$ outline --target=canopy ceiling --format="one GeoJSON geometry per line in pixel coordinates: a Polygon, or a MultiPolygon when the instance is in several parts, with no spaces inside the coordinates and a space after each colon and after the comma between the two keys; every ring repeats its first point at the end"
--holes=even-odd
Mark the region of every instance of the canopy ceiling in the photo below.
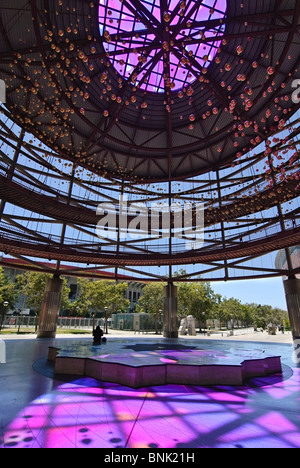
{"type": "MultiPolygon", "coordinates": [[[[177,270],[177,280],[222,280],[284,275],[300,272],[289,261],[286,269],[275,265],[275,253],[281,248],[287,250],[300,242],[299,104],[295,87],[300,80],[299,59],[300,35],[300,2],[296,0],[105,0],[98,1],[78,0],[0,0],[0,78],[6,83],[6,105],[1,107],[0,126],[0,249],[6,257],[19,259],[27,268],[64,274],[62,265],[68,264],[68,274],[91,276],[96,270],[116,277],[158,281],[171,280],[177,270]],[[141,202],[148,208],[151,203],[192,203],[194,208],[202,202],[205,212],[203,246],[176,239],[174,216],[170,238],[125,239],[118,233],[111,238],[99,239],[96,232],[99,204],[108,203],[117,207],[120,195],[127,198],[129,211],[141,202]],[[190,267],[189,272],[178,271],[190,267]]],[[[116,224],[120,227],[119,211],[116,224]]]]}
{"type": "Polygon", "coordinates": [[[282,102],[295,76],[299,58],[299,18],[300,6],[298,0],[253,0],[244,2],[220,0],[174,1],[102,0],[100,6],[95,2],[76,0],[13,0],[2,0],[1,5],[0,32],[0,72],[7,84],[7,104],[15,120],[37,136],[60,156],[75,161],[102,176],[108,176],[143,182],[178,179],[216,169],[229,163],[239,154],[244,154],[274,132],[281,120],[290,117],[296,110],[290,99],[282,102]]]}

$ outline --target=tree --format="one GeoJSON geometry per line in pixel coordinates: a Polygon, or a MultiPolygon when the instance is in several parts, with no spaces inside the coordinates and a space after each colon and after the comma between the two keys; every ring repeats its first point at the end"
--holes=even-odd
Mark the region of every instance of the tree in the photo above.
{"type": "Polygon", "coordinates": [[[240,300],[233,298],[228,299],[224,297],[220,306],[222,321],[226,323],[232,322],[233,326],[234,322],[238,322],[241,318],[243,313],[243,306],[240,300]]]}
{"type": "Polygon", "coordinates": [[[98,281],[80,280],[80,296],[77,303],[81,306],[81,310],[91,310],[96,314],[100,312],[105,312],[106,331],[107,329],[107,318],[113,313],[118,312],[125,312],[130,305],[130,301],[126,299],[126,292],[128,287],[128,283],[117,283],[114,281],[102,280],[104,281],[98,281]]]}
{"type": "Polygon", "coordinates": [[[109,303],[108,307],[110,311],[110,315],[111,314],[118,312],[126,312],[130,305],[130,301],[126,299],[126,293],[128,288],[128,284],[126,283],[112,283],[109,288],[109,303]]]}
{"type": "MultiPolygon", "coordinates": [[[[17,276],[17,286],[20,293],[26,297],[26,304],[34,310],[35,314],[39,315],[42,304],[44,299],[47,279],[52,277],[53,275],[36,272],[27,272],[24,274],[17,276]]],[[[64,280],[62,296],[61,305],[61,310],[67,309],[70,305],[69,300],[69,295],[70,291],[67,285],[67,281],[65,278],[64,280]]]]}
{"type": "Polygon", "coordinates": [[[143,294],[140,298],[138,302],[138,310],[143,313],[149,313],[158,316],[160,310],[164,309],[164,283],[150,283],[145,286],[143,290],[143,294]]]}
{"type": "Polygon", "coordinates": [[[250,304],[243,304],[242,307],[242,314],[240,319],[242,322],[243,326],[247,327],[251,325],[253,325],[254,321],[253,320],[253,313],[252,308],[248,305],[250,304]]]}
{"type": "Polygon", "coordinates": [[[266,329],[269,324],[278,325],[287,324],[288,315],[287,311],[286,311],[266,305],[261,305],[251,304],[253,311],[253,322],[256,327],[266,329]]]}
{"type": "Polygon", "coordinates": [[[193,315],[198,321],[202,322],[212,317],[216,301],[215,295],[211,287],[210,283],[204,282],[194,283],[190,283],[179,283],[178,288],[178,305],[179,315],[182,317],[189,315],[193,315]]]}
{"type": "Polygon", "coordinates": [[[201,320],[205,322],[212,317],[212,314],[215,302],[215,298],[214,293],[211,287],[210,283],[194,283],[194,293],[192,297],[191,313],[195,318],[201,322],[201,320]]]}
{"type": "Polygon", "coordinates": [[[193,293],[193,284],[191,283],[179,283],[178,286],[178,313],[179,319],[182,319],[188,316],[191,312],[190,313],[191,305],[191,300],[193,293]]]}
{"type": "Polygon", "coordinates": [[[90,292],[90,286],[91,280],[84,278],[78,278],[78,284],[79,290],[78,297],[71,303],[70,303],[68,311],[69,315],[73,316],[86,317],[90,317],[91,314],[92,304],[90,292]]]}
{"type": "Polygon", "coordinates": [[[12,308],[14,307],[17,297],[17,290],[15,285],[7,276],[4,272],[3,268],[1,266],[0,268],[0,309],[3,310],[4,306],[2,305],[6,302],[8,302],[8,306],[6,307],[12,308]]]}
{"type": "Polygon", "coordinates": [[[5,315],[9,308],[13,308],[15,304],[17,297],[17,293],[15,285],[5,274],[3,268],[0,267],[0,331],[2,328],[3,322],[5,315]]]}
{"type": "Polygon", "coordinates": [[[158,324],[160,315],[160,311],[164,311],[164,283],[148,283],[143,290],[143,295],[139,298],[138,304],[137,311],[144,313],[149,313],[155,316],[156,324],[156,333],[158,333],[158,324]]]}
{"type": "MultiPolygon", "coordinates": [[[[215,296],[210,284],[211,283],[195,283],[188,282],[184,283],[178,283],[178,314],[180,319],[189,315],[193,315],[197,320],[202,321],[207,320],[212,314],[215,303],[215,296]]],[[[143,290],[143,294],[138,303],[138,310],[141,312],[154,314],[158,320],[159,311],[164,309],[164,283],[149,283],[143,290]]]]}

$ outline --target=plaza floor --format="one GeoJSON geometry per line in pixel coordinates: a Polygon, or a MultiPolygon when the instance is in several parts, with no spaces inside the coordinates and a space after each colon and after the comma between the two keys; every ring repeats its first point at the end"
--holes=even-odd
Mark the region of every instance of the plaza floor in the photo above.
{"type": "MultiPolygon", "coordinates": [[[[109,449],[162,448],[166,449],[201,448],[300,448],[300,369],[292,361],[293,346],[290,335],[271,337],[255,334],[247,336],[216,339],[209,337],[199,339],[215,349],[237,353],[246,349],[253,353],[259,349],[268,354],[282,356],[283,373],[270,377],[251,379],[243,387],[197,387],[172,385],[135,390],[120,385],[101,382],[88,378],[73,378],[54,380],[50,370],[41,372],[39,365],[46,358],[49,346],[72,347],[87,343],[90,338],[82,337],[59,337],[55,340],[38,340],[33,337],[3,337],[6,347],[6,364],[0,364],[0,448],[105,448],[109,449]]],[[[127,335],[131,343],[146,343],[155,337],[127,335]]],[[[190,342],[190,338],[182,338],[177,342],[186,345],[190,342]]]]}

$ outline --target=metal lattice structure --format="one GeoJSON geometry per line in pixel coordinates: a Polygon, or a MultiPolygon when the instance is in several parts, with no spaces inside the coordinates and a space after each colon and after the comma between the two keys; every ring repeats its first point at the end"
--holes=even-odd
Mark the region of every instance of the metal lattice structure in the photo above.
{"type": "Polygon", "coordinates": [[[0,170],[1,224],[0,247],[4,257],[22,259],[26,268],[63,274],[68,265],[68,274],[105,277],[108,272],[118,278],[124,277],[152,281],[171,280],[177,271],[176,280],[222,280],[279,276],[300,273],[289,258],[289,248],[300,243],[299,200],[299,122],[297,84],[299,79],[300,5],[298,0],[271,1],[201,0],[103,0],[96,2],[73,0],[2,0],[0,10],[0,77],[6,83],[6,101],[0,118],[0,170]],[[198,203],[204,206],[204,239],[201,246],[176,236],[175,217],[171,216],[170,237],[163,235],[163,227],[159,220],[157,238],[142,235],[125,238],[120,230],[120,197],[126,200],[128,220],[134,223],[141,209],[156,204],[190,204],[194,214],[198,203]],[[96,228],[101,216],[96,208],[104,203],[116,208],[116,231],[106,238],[98,239],[96,228]],[[279,249],[285,249],[289,262],[286,270],[275,266],[275,256],[279,249]]]}

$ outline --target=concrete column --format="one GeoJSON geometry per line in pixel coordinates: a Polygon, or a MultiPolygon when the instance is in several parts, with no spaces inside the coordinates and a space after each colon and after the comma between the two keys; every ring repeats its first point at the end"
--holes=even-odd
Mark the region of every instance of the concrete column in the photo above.
{"type": "Polygon", "coordinates": [[[300,280],[295,278],[293,279],[289,279],[284,282],[284,285],[287,303],[290,321],[292,329],[293,340],[300,339],[300,280]]]}
{"type": "Polygon", "coordinates": [[[177,287],[172,284],[170,284],[164,288],[164,338],[178,338],[178,295],[177,287]]]}
{"type": "Polygon", "coordinates": [[[37,338],[55,338],[56,334],[58,317],[59,315],[62,295],[63,285],[63,280],[59,278],[55,277],[47,280],[44,300],[41,308],[39,324],[39,328],[37,338]]]}

